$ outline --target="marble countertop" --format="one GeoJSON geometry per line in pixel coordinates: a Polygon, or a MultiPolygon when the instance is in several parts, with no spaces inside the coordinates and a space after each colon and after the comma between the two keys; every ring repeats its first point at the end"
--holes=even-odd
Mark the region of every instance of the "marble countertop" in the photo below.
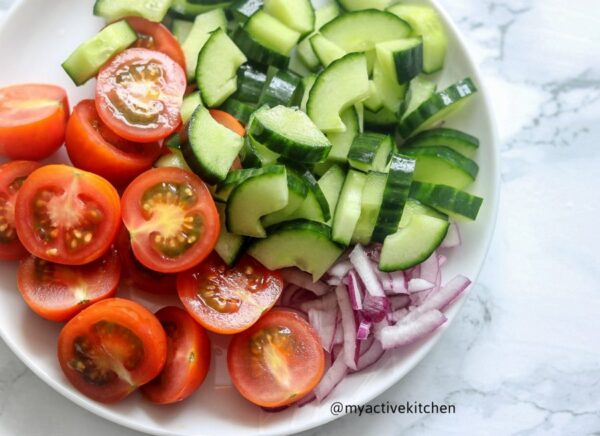
{"type": "MultiPolygon", "coordinates": [[[[502,196],[497,230],[485,267],[462,312],[443,339],[415,370],[373,403],[406,401],[455,403],[457,409],[454,415],[408,415],[348,416],[304,434],[318,436],[339,434],[468,435],[600,435],[600,255],[600,232],[594,229],[600,213],[600,80],[600,11],[597,0],[439,0],[462,29],[491,89],[500,129],[502,166],[502,196]]],[[[84,428],[87,435],[135,436],[140,434],[109,423],[67,401],[28,370],[0,340],[0,436],[79,436],[84,428]]],[[[12,0],[0,0],[0,9],[8,7],[12,0]]]]}

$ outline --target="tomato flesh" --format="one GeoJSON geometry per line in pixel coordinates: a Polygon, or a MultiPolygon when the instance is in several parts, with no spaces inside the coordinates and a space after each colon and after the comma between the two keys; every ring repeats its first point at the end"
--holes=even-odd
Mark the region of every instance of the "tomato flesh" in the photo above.
{"type": "Polygon", "coordinates": [[[177,275],[177,287],[180,299],[190,314],[208,330],[219,333],[232,334],[245,330],[257,321],[263,313],[271,308],[280,296],[283,289],[283,280],[279,273],[270,271],[249,256],[245,256],[232,268],[228,268],[218,255],[213,253],[209,258],[195,268],[177,275]]]}
{"type": "Polygon", "coordinates": [[[65,90],[54,85],[34,84],[23,84],[0,88],[0,154],[14,159],[40,160],[49,156],[57,150],[64,141],[66,125],[69,114],[69,105],[65,90]]]}
{"type": "Polygon", "coordinates": [[[120,400],[158,375],[166,363],[167,349],[166,335],[161,325],[154,315],[133,301],[116,298],[110,298],[96,303],[82,311],[66,324],[60,334],[58,344],[58,356],[61,367],[67,378],[80,392],[97,401],[108,403],[120,400]]]}
{"type": "Polygon", "coordinates": [[[282,407],[294,403],[309,393],[319,383],[324,370],[325,358],[322,346],[317,334],[307,321],[295,313],[287,310],[272,310],[246,331],[234,336],[228,348],[228,369],[234,385],[245,398],[257,405],[268,408],[282,407]]]}
{"type": "Polygon", "coordinates": [[[144,48],[158,51],[164,53],[176,62],[185,70],[185,57],[179,43],[167,27],[159,23],[155,23],[140,17],[129,17],[125,19],[131,27],[135,30],[138,35],[138,40],[134,43],[134,47],[144,48]]]}
{"type": "Polygon", "coordinates": [[[165,307],[157,312],[156,316],[165,330],[167,337],[167,359],[164,369],[158,377],[142,387],[142,393],[151,401],[158,404],[169,404],[181,401],[195,392],[205,379],[209,369],[211,355],[209,339],[204,329],[196,323],[192,317],[184,310],[176,307],[165,307]]]}
{"type": "Polygon", "coordinates": [[[94,174],[63,165],[47,165],[36,170],[25,180],[18,195],[15,208],[17,232],[21,241],[30,253],[37,257],[53,262],[70,265],[81,265],[97,259],[105,253],[115,238],[120,226],[120,206],[119,197],[113,186],[104,179],[94,174]]]}
{"type": "Polygon", "coordinates": [[[183,69],[174,61],[163,53],[142,48],[130,48],[117,55],[99,72],[96,89],[96,106],[99,116],[106,125],[118,135],[130,141],[147,143],[163,139],[176,130],[181,123],[180,111],[186,86],[186,78],[183,69]]]}

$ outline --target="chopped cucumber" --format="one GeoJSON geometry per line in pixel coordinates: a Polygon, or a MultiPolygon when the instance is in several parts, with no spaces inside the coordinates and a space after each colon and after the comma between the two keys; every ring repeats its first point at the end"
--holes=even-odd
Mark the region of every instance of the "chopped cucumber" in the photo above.
{"type": "Polygon", "coordinates": [[[283,105],[289,107],[294,106],[298,106],[301,102],[304,91],[302,81],[302,77],[292,71],[286,70],[278,70],[265,85],[260,96],[259,105],[267,105],[273,107],[279,105],[283,105]]]}
{"type": "Polygon", "coordinates": [[[181,110],[181,115],[183,124],[186,124],[190,119],[194,112],[197,107],[202,105],[202,101],[201,96],[199,91],[194,92],[184,97],[181,110]]]}
{"type": "Polygon", "coordinates": [[[421,37],[414,37],[401,40],[379,43],[376,47],[376,51],[377,59],[381,66],[384,74],[388,76],[391,80],[395,79],[400,84],[408,82],[420,74],[423,69],[423,42],[421,37]]]}
{"type": "Polygon", "coordinates": [[[134,16],[139,16],[154,22],[161,22],[165,16],[171,4],[172,0],[96,0],[93,11],[94,15],[103,17],[109,22],[113,22],[125,17],[134,16]]]}
{"type": "Polygon", "coordinates": [[[287,68],[289,64],[290,59],[288,55],[282,54],[260,43],[259,40],[247,32],[243,27],[238,26],[233,33],[233,39],[236,44],[244,53],[249,59],[257,63],[268,66],[272,66],[280,68],[287,68]]]}
{"type": "Polygon", "coordinates": [[[351,242],[366,245],[370,243],[373,232],[375,228],[382,203],[388,175],[385,173],[375,172],[373,171],[368,173],[366,182],[363,189],[361,200],[361,205],[360,216],[353,233],[351,242]]]}
{"type": "Polygon", "coordinates": [[[406,201],[401,220],[399,224],[399,229],[404,228],[408,226],[413,216],[418,215],[426,215],[434,217],[440,219],[448,221],[448,215],[445,214],[414,199],[410,198],[406,201]]]}
{"type": "Polygon", "coordinates": [[[475,220],[483,202],[482,198],[446,185],[438,185],[418,182],[414,182],[410,190],[410,196],[415,199],[444,213],[455,219],[466,218],[470,220],[475,220]]]}
{"type": "Polygon", "coordinates": [[[344,164],[346,163],[348,154],[355,137],[360,133],[360,126],[359,117],[355,106],[351,106],[342,113],[341,119],[345,127],[345,131],[340,133],[329,133],[327,136],[331,143],[332,147],[328,157],[328,161],[344,164]]]}
{"type": "Polygon", "coordinates": [[[388,133],[393,133],[396,129],[398,121],[396,114],[392,112],[385,107],[374,113],[365,109],[364,115],[364,119],[365,127],[371,130],[379,132],[388,133]]]}
{"type": "Polygon", "coordinates": [[[216,202],[216,206],[219,214],[221,229],[217,243],[214,249],[227,265],[231,266],[235,264],[242,252],[247,238],[228,232],[226,225],[226,204],[216,202]]]}
{"type": "Polygon", "coordinates": [[[350,244],[355,229],[360,216],[363,189],[367,180],[367,176],[362,172],[353,170],[349,170],[346,176],[342,190],[339,197],[334,216],[332,230],[332,239],[337,242],[346,246],[350,244]]]}
{"type": "MultiPolygon", "coordinates": [[[[322,175],[318,182],[318,184],[329,206],[330,213],[333,217],[338,201],[342,189],[346,175],[345,171],[340,165],[333,165],[322,175]]],[[[331,217],[326,223],[331,224],[332,220],[331,217]]]]}
{"type": "MultiPolygon", "coordinates": [[[[297,53],[300,60],[310,71],[315,71],[319,68],[320,64],[319,60],[314,52],[310,43],[310,38],[314,33],[307,36],[298,43],[297,49],[297,53]]],[[[315,11],[315,25],[314,27],[315,33],[324,25],[339,15],[340,11],[338,5],[335,3],[330,3],[315,11]]]]}
{"type": "Polygon", "coordinates": [[[295,30],[303,36],[313,31],[315,23],[315,12],[310,0],[264,0],[264,11],[270,15],[277,19],[290,28],[295,30]]]}
{"type": "Polygon", "coordinates": [[[213,2],[209,4],[195,4],[186,0],[172,0],[168,13],[171,17],[184,19],[187,20],[194,20],[197,16],[216,9],[221,9],[229,7],[232,1],[213,2]]]}
{"type": "Polygon", "coordinates": [[[275,52],[285,56],[289,56],[292,50],[296,45],[300,37],[300,33],[288,27],[277,19],[269,15],[264,10],[260,10],[252,15],[245,25],[245,29],[254,40],[263,46],[275,52]]]}
{"type": "Polygon", "coordinates": [[[365,172],[372,171],[385,172],[391,154],[394,147],[393,139],[388,135],[376,133],[368,132],[358,135],[354,140],[348,154],[348,161],[351,167],[365,172]]]}
{"type": "Polygon", "coordinates": [[[338,0],[344,9],[351,11],[369,9],[376,9],[383,10],[387,8],[391,4],[396,0],[338,0]]]}
{"type": "Polygon", "coordinates": [[[191,171],[184,158],[181,151],[178,149],[171,149],[171,152],[162,156],[155,162],[153,166],[157,168],[164,167],[174,167],[183,169],[191,171]]]}
{"type": "Polygon", "coordinates": [[[301,100],[300,109],[306,113],[306,105],[310,94],[310,90],[311,90],[316,80],[317,75],[311,74],[302,78],[303,95],[301,100]]]}
{"type": "Polygon", "coordinates": [[[467,157],[472,157],[476,152],[479,147],[480,143],[479,139],[473,136],[461,131],[449,128],[435,128],[437,129],[426,130],[411,138],[403,144],[403,147],[417,147],[440,146],[447,146],[467,157]]]}
{"type": "Polygon", "coordinates": [[[310,37],[310,44],[321,65],[326,68],[334,61],[341,58],[347,54],[347,52],[336,44],[326,38],[322,34],[318,33],[310,37]]]}
{"type": "Polygon", "coordinates": [[[369,83],[370,90],[370,94],[368,98],[363,101],[364,108],[370,111],[375,112],[379,111],[383,106],[383,100],[375,83],[374,80],[370,80],[369,83]]]}
{"type": "Polygon", "coordinates": [[[193,22],[185,20],[179,19],[173,19],[171,26],[171,30],[173,34],[180,44],[181,45],[186,40],[189,35],[191,31],[193,26],[193,22]]]}
{"type": "Polygon", "coordinates": [[[227,21],[224,13],[222,9],[217,9],[201,14],[195,17],[193,25],[188,36],[181,46],[183,51],[186,63],[186,74],[188,81],[194,80],[196,76],[196,72],[198,57],[200,51],[209,38],[211,33],[215,30],[220,28],[224,30],[227,28],[227,21]]]}
{"type": "Polygon", "coordinates": [[[294,171],[286,168],[287,173],[288,189],[288,203],[284,208],[263,217],[262,220],[262,224],[265,228],[285,221],[289,221],[289,217],[302,205],[308,193],[308,187],[303,178],[294,171]]]}
{"type": "Polygon", "coordinates": [[[404,148],[402,152],[406,155],[416,159],[416,167],[414,176],[414,180],[424,182],[438,184],[445,184],[456,188],[457,189],[462,189],[474,182],[479,170],[477,163],[448,147],[442,146],[432,146],[430,147],[404,148]]]}
{"type": "Polygon", "coordinates": [[[266,73],[250,64],[245,64],[239,68],[237,76],[237,90],[233,97],[237,100],[245,102],[258,104],[260,98],[267,81],[267,77],[266,73]]]}
{"type": "Polygon", "coordinates": [[[239,101],[233,98],[228,98],[225,102],[220,109],[228,113],[240,121],[241,123],[246,124],[248,123],[250,118],[257,108],[257,106],[253,104],[239,101]]]}
{"type": "MultiPolygon", "coordinates": [[[[377,56],[373,69],[373,83],[377,91],[383,107],[394,114],[397,114],[406,95],[407,89],[407,84],[399,84],[396,77],[388,72],[389,68],[382,65],[382,62],[385,63],[385,57],[380,58],[379,49],[376,50],[377,56]]],[[[381,110],[380,108],[371,112],[377,112],[381,110]]]]}
{"type": "Polygon", "coordinates": [[[243,169],[235,170],[229,173],[224,181],[220,182],[217,186],[213,196],[218,201],[223,202],[227,202],[229,196],[235,187],[252,176],[262,174],[263,170],[262,168],[247,168],[243,169]]]}
{"type": "Polygon", "coordinates": [[[235,0],[232,4],[229,9],[232,13],[233,17],[238,23],[243,24],[263,6],[265,0],[235,0]]]}
{"type": "Polygon", "coordinates": [[[403,120],[409,115],[413,113],[419,106],[430,98],[435,93],[437,85],[433,82],[430,81],[423,76],[418,76],[410,82],[407,94],[403,104],[400,109],[400,114],[402,115],[401,120],[403,120]]]}

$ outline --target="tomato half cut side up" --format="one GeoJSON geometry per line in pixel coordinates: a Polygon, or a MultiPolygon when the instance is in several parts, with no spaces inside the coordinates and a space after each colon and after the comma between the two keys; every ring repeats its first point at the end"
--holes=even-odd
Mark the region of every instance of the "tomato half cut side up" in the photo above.
{"type": "Polygon", "coordinates": [[[67,152],[72,163],[78,168],[92,172],[105,178],[115,185],[120,186],[127,184],[137,176],[151,167],[160,154],[162,149],[161,142],[139,143],[126,140],[118,136],[104,124],[97,114],[94,100],[84,100],[76,105],[69,120],[65,139],[67,152]]]}
{"type": "Polygon", "coordinates": [[[69,115],[69,106],[66,91],[62,88],[54,85],[38,84],[24,84],[0,88],[0,154],[13,159],[40,160],[49,156],[59,148],[64,141],[66,125],[69,115]]]}
{"type": "Polygon", "coordinates": [[[91,399],[105,403],[113,403],[124,398],[140,386],[155,378],[162,370],[165,364],[167,355],[167,341],[165,333],[158,319],[141,305],[132,301],[118,298],[110,298],[93,304],[75,316],[63,327],[58,340],[58,358],[63,372],[73,386],[91,399]]]}
{"type": "Polygon", "coordinates": [[[143,48],[130,48],[117,55],[101,69],[97,77],[96,96],[95,102],[99,116],[106,125],[119,136],[130,141],[147,143],[163,139],[176,130],[181,124],[180,111],[186,86],[186,77],[183,69],[168,56],[160,52],[143,48]]]}
{"type": "Polygon", "coordinates": [[[141,17],[128,17],[125,19],[138,35],[138,40],[133,45],[133,47],[145,48],[158,51],[167,55],[185,70],[186,65],[184,54],[179,43],[169,29],[162,24],[149,21],[141,17]]]}
{"type": "Polygon", "coordinates": [[[209,330],[217,333],[228,334],[234,334],[247,329],[275,304],[283,289],[283,279],[279,273],[268,270],[250,256],[245,256],[232,268],[228,268],[219,256],[214,253],[194,269],[179,274],[177,280],[177,287],[180,298],[186,309],[199,323],[209,330]]]}
{"type": "Polygon", "coordinates": [[[325,355],[318,335],[308,322],[292,311],[274,309],[268,313],[249,329],[233,337],[228,349],[228,368],[233,384],[243,397],[255,404],[267,408],[275,408],[293,404],[309,393],[319,382],[323,374],[325,363],[325,355]]]}
{"type": "Polygon", "coordinates": [[[35,256],[52,262],[69,265],[82,265],[96,260],[106,252],[114,240],[120,228],[120,201],[117,191],[109,182],[97,175],[65,165],[47,165],[32,172],[22,185],[16,200],[15,213],[16,227],[19,238],[27,250],[35,256]]]}
{"type": "Polygon", "coordinates": [[[17,260],[28,255],[27,251],[20,241],[18,237],[15,225],[15,202],[18,191],[29,174],[41,166],[39,163],[30,161],[13,161],[0,165],[0,260],[17,260]]]}
{"type": "Polygon", "coordinates": [[[123,227],[117,239],[117,247],[123,268],[123,275],[127,285],[137,290],[154,294],[176,294],[176,275],[156,272],[142,265],[136,258],[132,250],[129,232],[123,227]]]}
{"type": "Polygon", "coordinates": [[[209,370],[211,355],[210,342],[205,330],[199,325],[194,320],[185,310],[175,307],[164,307],[155,314],[165,330],[167,337],[167,359],[163,370],[158,377],[142,387],[141,391],[146,398],[157,404],[170,404],[184,400],[194,393],[204,381],[209,370]]]}
{"type": "Polygon", "coordinates": [[[166,273],[174,273],[186,270],[203,261],[213,249],[219,237],[220,227],[218,212],[209,190],[199,177],[189,171],[172,167],[163,167],[149,170],[136,178],[126,189],[122,198],[123,221],[130,234],[132,248],[136,258],[145,266],[155,271],[166,273]]]}
{"type": "Polygon", "coordinates": [[[82,310],[94,303],[103,299],[111,297],[116,293],[120,277],[121,267],[116,249],[111,249],[99,259],[86,265],[72,266],[53,263],[31,256],[25,259],[20,263],[17,275],[18,287],[25,301],[32,310],[40,316],[48,320],[58,322],[66,322],[82,310]]]}

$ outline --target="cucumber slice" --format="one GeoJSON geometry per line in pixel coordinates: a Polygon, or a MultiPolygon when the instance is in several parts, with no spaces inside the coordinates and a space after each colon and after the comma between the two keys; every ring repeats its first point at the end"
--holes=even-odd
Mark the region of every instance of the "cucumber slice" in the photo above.
{"type": "Polygon", "coordinates": [[[369,97],[369,82],[366,58],[364,54],[352,53],[334,62],[320,74],[311,90],[307,104],[307,112],[310,118],[314,121],[318,128],[325,132],[344,132],[346,127],[340,116],[345,109],[369,97]]]}
{"type": "Polygon", "coordinates": [[[285,221],[289,221],[289,217],[302,205],[308,193],[308,187],[303,178],[294,171],[286,168],[287,173],[288,191],[288,204],[282,209],[265,216],[261,219],[263,227],[268,227],[285,221]]]}
{"type": "Polygon", "coordinates": [[[269,269],[275,270],[287,267],[296,267],[311,274],[315,282],[320,279],[323,275],[337,260],[344,249],[330,240],[331,232],[329,227],[323,224],[304,220],[298,220],[291,222],[287,222],[270,229],[268,237],[254,242],[249,248],[248,253],[269,269]]]}
{"type": "Polygon", "coordinates": [[[334,216],[332,230],[332,240],[346,246],[350,244],[355,229],[361,213],[362,192],[368,177],[362,172],[353,170],[349,170],[346,176],[342,190],[339,197],[334,216]]]}
{"type": "Polygon", "coordinates": [[[250,64],[245,64],[240,67],[237,74],[237,90],[233,97],[239,101],[251,103],[258,103],[259,100],[267,81],[267,77],[266,73],[250,64]]]}
{"type": "MultiPolygon", "coordinates": [[[[320,64],[319,60],[314,52],[310,43],[310,38],[314,33],[307,36],[298,43],[297,49],[297,53],[300,60],[310,71],[315,71],[319,68],[320,64]]],[[[315,25],[314,27],[315,33],[325,24],[332,20],[340,14],[340,9],[336,3],[330,3],[315,11],[315,25]]]]}
{"type": "Polygon", "coordinates": [[[62,63],[62,67],[77,86],[81,86],[91,78],[96,76],[101,67],[110,59],[117,54],[121,52],[134,43],[138,38],[137,34],[126,21],[119,21],[119,22],[111,24],[106,27],[93,37],[82,44],[62,63]]]}
{"type": "Polygon", "coordinates": [[[134,16],[139,16],[154,22],[161,22],[164,18],[168,10],[172,0],[96,0],[93,10],[94,15],[105,18],[109,22],[113,22],[125,17],[134,16]]]}
{"type": "MultiPolygon", "coordinates": [[[[342,190],[346,174],[345,170],[340,165],[333,165],[322,175],[318,182],[320,188],[327,201],[331,215],[334,215],[340,194],[342,190]]],[[[326,223],[331,224],[332,220],[331,217],[326,223]]]]}
{"type": "Polygon", "coordinates": [[[390,80],[395,80],[399,83],[407,83],[421,73],[423,69],[423,40],[419,37],[414,37],[401,40],[380,43],[376,45],[376,53],[377,59],[381,66],[384,74],[388,76],[390,80]]]}
{"type": "Polygon", "coordinates": [[[310,0],[264,0],[264,11],[270,15],[277,19],[290,28],[298,32],[303,36],[313,31],[315,23],[315,12],[310,0]]]}
{"type": "Polygon", "coordinates": [[[454,188],[446,185],[438,185],[418,182],[414,182],[410,190],[410,196],[415,199],[444,213],[457,220],[461,218],[466,218],[470,220],[475,220],[483,202],[482,198],[454,188]]]}
{"type": "Polygon", "coordinates": [[[382,201],[377,220],[371,239],[375,242],[383,242],[388,235],[395,233],[398,227],[404,207],[408,197],[415,169],[415,160],[409,157],[397,154],[393,154],[392,157],[382,201]]]}
{"type": "Polygon", "coordinates": [[[430,81],[423,76],[418,76],[410,82],[406,98],[400,108],[401,120],[404,120],[407,116],[411,114],[422,104],[433,96],[436,90],[436,84],[430,81]]]}
{"type": "Polygon", "coordinates": [[[173,19],[171,26],[171,30],[173,34],[180,44],[180,45],[186,40],[189,35],[191,31],[194,23],[186,20],[177,19],[173,19]]]}
{"type": "Polygon", "coordinates": [[[445,220],[425,215],[414,215],[408,226],[386,237],[382,248],[379,266],[380,271],[391,272],[401,270],[405,270],[421,263],[431,256],[431,255],[439,246],[446,236],[449,226],[449,222],[445,220]]]}
{"type": "Polygon", "coordinates": [[[352,238],[352,243],[359,243],[365,246],[369,244],[375,227],[382,203],[387,179],[387,174],[373,171],[368,173],[366,182],[364,186],[362,194],[360,216],[353,233],[352,238]]]}
{"type": "Polygon", "coordinates": [[[227,35],[223,29],[219,28],[212,33],[198,55],[198,60],[196,72],[196,80],[204,102],[208,107],[215,107],[220,105],[230,96],[235,93],[237,86],[237,71],[240,66],[248,60],[245,56],[227,35]]]}
{"type": "Polygon", "coordinates": [[[227,28],[227,19],[222,9],[216,9],[196,16],[191,30],[188,36],[181,46],[183,51],[186,63],[186,74],[188,81],[195,81],[198,58],[200,51],[210,37],[211,32],[220,28],[224,30],[227,28]]]}
{"type": "Polygon", "coordinates": [[[286,168],[282,165],[273,165],[259,169],[257,173],[238,184],[232,191],[228,199],[226,208],[227,230],[233,233],[258,238],[266,238],[266,232],[261,222],[261,218],[286,206],[288,202],[288,189],[286,168]]]}
{"type": "Polygon", "coordinates": [[[403,144],[403,147],[418,147],[441,146],[447,146],[467,157],[471,157],[475,154],[479,147],[480,143],[479,139],[473,136],[461,131],[449,128],[435,128],[437,129],[426,130],[411,138],[403,144]]]}
{"type": "Polygon", "coordinates": [[[367,129],[379,132],[388,133],[393,133],[396,129],[398,121],[396,114],[384,107],[375,113],[365,110],[364,115],[364,122],[367,129]]]}
{"type": "Polygon", "coordinates": [[[233,98],[228,98],[225,102],[220,109],[228,113],[237,119],[244,124],[248,123],[250,118],[257,108],[257,106],[253,104],[240,101],[233,98]]]}
{"type": "Polygon", "coordinates": [[[255,41],[273,51],[285,56],[289,56],[292,50],[296,45],[300,37],[300,33],[290,28],[275,18],[269,15],[264,10],[259,10],[249,18],[244,27],[247,32],[255,41]]]}
{"type": "Polygon", "coordinates": [[[251,177],[262,174],[263,170],[262,168],[246,168],[243,169],[231,171],[227,176],[225,180],[219,183],[216,188],[213,197],[220,202],[226,202],[234,188],[241,183],[251,177]]]}
{"type": "Polygon", "coordinates": [[[226,178],[230,168],[243,145],[244,141],[242,137],[215,121],[207,109],[201,106],[194,111],[188,126],[188,141],[182,144],[182,151],[188,165],[207,182],[213,184],[226,178]]]}
{"type": "Polygon", "coordinates": [[[329,141],[314,124],[303,111],[281,106],[257,112],[248,132],[251,137],[271,150],[286,157],[299,162],[316,162],[322,160],[328,155],[331,145],[329,141]]]}
{"type": "Polygon", "coordinates": [[[303,94],[301,102],[300,107],[302,111],[306,112],[306,107],[310,92],[316,80],[317,75],[312,74],[305,76],[302,80],[303,94]]]}
{"type": "Polygon", "coordinates": [[[430,74],[438,71],[443,68],[447,50],[448,42],[444,27],[436,11],[429,6],[408,4],[399,4],[389,8],[388,11],[406,21],[412,27],[412,36],[422,36],[424,47],[424,59],[423,68],[424,72],[430,74]]]}
{"type": "Polygon", "coordinates": [[[250,138],[246,136],[244,140],[244,144],[239,154],[240,161],[243,168],[258,168],[262,166],[262,163],[258,155],[250,142],[250,138]]]}
{"type": "Polygon", "coordinates": [[[179,18],[187,20],[194,20],[197,16],[213,10],[226,8],[230,6],[231,1],[224,1],[216,3],[206,4],[195,4],[185,0],[173,0],[168,11],[169,16],[176,18],[179,18]]]}
{"type": "Polygon", "coordinates": [[[301,168],[288,161],[285,161],[289,171],[295,171],[301,176],[305,184],[308,189],[306,197],[304,201],[299,208],[288,217],[288,220],[306,219],[312,221],[326,223],[331,217],[331,215],[328,202],[318,183],[310,171],[301,168]]]}
{"type": "Polygon", "coordinates": [[[348,154],[348,161],[351,167],[364,172],[372,171],[385,172],[391,154],[394,147],[394,143],[391,137],[383,134],[367,132],[357,136],[354,140],[348,154]]]}
{"type": "Polygon", "coordinates": [[[201,96],[199,91],[194,92],[184,97],[181,110],[181,115],[183,124],[185,124],[189,121],[195,110],[198,106],[202,106],[202,101],[201,96]]]}
{"type": "Polygon", "coordinates": [[[341,133],[329,133],[327,136],[331,143],[332,147],[327,159],[329,161],[344,164],[346,163],[349,151],[354,140],[360,131],[360,125],[358,113],[355,107],[351,106],[342,113],[341,119],[345,126],[345,131],[341,133]]]}
{"type": "Polygon", "coordinates": [[[369,9],[376,9],[383,10],[387,8],[391,4],[396,0],[338,0],[339,2],[345,10],[351,11],[369,9]]]}
{"type": "Polygon", "coordinates": [[[317,33],[310,38],[310,43],[314,53],[322,66],[326,68],[334,61],[341,58],[347,54],[346,51],[319,33],[317,33]]]}
{"type": "Polygon", "coordinates": [[[370,111],[375,112],[379,111],[383,106],[383,100],[373,80],[370,80],[369,83],[370,90],[370,94],[368,98],[363,101],[364,108],[370,111]]]}
{"type": "Polygon", "coordinates": [[[463,189],[475,181],[479,170],[477,163],[448,147],[442,146],[432,146],[430,147],[403,148],[403,154],[415,158],[417,163],[414,176],[414,180],[424,182],[438,184],[445,184],[459,189],[463,189]]]}
{"type": "Polygon", "coordinates": [[[425,205],[415,199],[409,198],[406,202],[399,225],[399,229],[406,228],[409,224],[413,216],[418,215],[426,215],[434,217],[440,219],[448,221],[448,215],[438,211],[431,207],[425,205]]]}
{"type": "MultiPolygon", "coordinates": [[[[374,64],[373,73],[373,82],[380,98],[383,107],[394,114],[398,113],[402,102],[405,98],[407,90],[407,84],[399,84],[395,76],[388,73],[389,67],[384,68],[380,59],[379,50],[376,49],[377,57],[374,64]]],[[[377,112],[382,109],[380,108],[371,112],[377,112]]],[[[381,60],[385,63],[385,58],[381,60]]]]}
{"type": "Polygon", "coordinates": [[[216,205],[219,215],[221,227],[219,238],[214,249],[227,265],[230,266],[234,265],[243,251],[243,247],[248,239],[242,236],[227,232],[226,221],[225,204],[216,202],[216,205]]]}
{"type": "Polygon", "coordinates": [[[243,24],[263,6],[265,0],[237,0],[232,3],[229,9],[233,16],[234,20],[240,24],[243,24]]]}
{"type": "Polygon", "coordinates": [[[243,28],[241,26],[236,28],[233,34],[233,39],[236,44],[245,54],[249,59],[257,63],[268,66],[272,66],[283,69],[288,67],[290,59],[288,55],[281,54],[263,45],[243,28]]]}
{"type": "Polygon", "coordinates": [[[265,85],[260,96],[259,105],[267,105],[273,107],[279,105],[290,107],[300,105],[304,92],[302,81],[302,77],[291,71],[287,70],[278,70],[265,85]]]}
{"type": "Polygon", "coordinates": [[[464,106],[465,103],[477,92],[477,88],[469,77],[452,85],[445,90],[434,94],[401,121],[399,125],[399,132],[403,138],[407,138],[438,123],[464,106]]]}
{"type": "Polygon", "coordinates": [[[162,156],[155,162],[153,166],[157,168],[164,167],[174,167],[183,169],[191,171],[179,149],[171,149],[171,152],[162,156]]]}

